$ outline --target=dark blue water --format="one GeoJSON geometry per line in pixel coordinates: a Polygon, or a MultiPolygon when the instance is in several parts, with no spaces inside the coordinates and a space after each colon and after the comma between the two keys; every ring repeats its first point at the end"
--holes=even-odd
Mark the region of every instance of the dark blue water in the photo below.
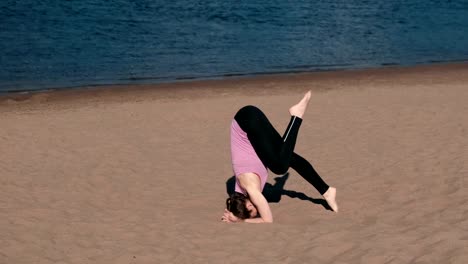
{"type": "Polygon", "coordinates": [[[410,65],[424,63],[468,60],[468,0],[441,1],[417,0],[360,0],[322,1],[290,0],[252,0],[246,1],[214,0],[210,1],[190,0],[165,1],[151,0],[78,0],[74,1],[54,0],[1,0],[0,5],[0,91],[16,91],[104,84],[149,82],[153,83],[195,78],[213,78],[225,76],[370,67],[386,65],[410,65]]]}

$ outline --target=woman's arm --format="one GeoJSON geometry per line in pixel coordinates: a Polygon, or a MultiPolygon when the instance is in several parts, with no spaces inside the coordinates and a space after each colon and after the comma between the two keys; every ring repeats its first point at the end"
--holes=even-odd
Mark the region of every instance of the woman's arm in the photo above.
{"type": "Polygon", "coordinates": [[[258,213],[260,214],[260,218],[256,218],[246,219],[242,220],[236,217],[230,212],[226,208],[221,219],[223,222],[232,223],[238,222],[255,223],[273,223],[273,218],[272,213],[270,208],[268,202],[261,192],[260,181],[259,177],[253,173],[245,173],[238,176],[239,184],[240,182],[241,187],[245,189],[249,196],[250,201],[254,204],[257,209],[258,213]]]}
{"type": "Polygon", "coordinates": [[[268,202],[261,192],[256,188],[249,186],[248,185],[245,189],[249,195],[249,198],[251,201],[256,207],[261,218],[245,219],[244,222],[251,223],[271,223],[273,222],[273,218],[271,210],[269,206],[268,202]]]}
{"type": "Polygon", "coordinates": [[[266,199],[261,192],[261,184],[260,179],[258,175],[254,173],[245,173],[238,176],[239,184],[240,182],[241,187],[245,189],[249,196],[250,201],[255,205],[259,214],[260,214],[261,218],[251,219],[247,219],[243,221],[251,223],[269,223],[273,222],[273,219],[270,207],[266,199]]]}
{"type": "Polygon", "coordinates": [[[265,223],[265,221],[264,220],[260,218],[242,219],[239,218],[235,216],[230,212],[226,209],[225,209],[224,213],[221,219],[223,222],[230,223],[244,222],[249,223],[265,223]]]}
{"type": "Polygon", "coordinates": [[[222,221],[228,223],[235,223],[239,222],[252,223],[272,223],[272,218],[271,221],[266,221],[262,218],[255,218],[245,219],[241,219],[235,216],[230,212],[226,209],[225,210],[223,215],[221,218],[222,221]]]}
{"type": "Polygon", "coordinates": [[[248,223],[272,223],[270,222],[266,222],[261,218],[249,218],[251,219],[246,219],[242,220],[243,222],[248,223]]]}

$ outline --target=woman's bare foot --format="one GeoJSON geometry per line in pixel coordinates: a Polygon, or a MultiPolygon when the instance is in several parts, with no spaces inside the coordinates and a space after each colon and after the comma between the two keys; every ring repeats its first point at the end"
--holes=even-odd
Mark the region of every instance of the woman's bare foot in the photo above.
{"type": "Polygon", "coordinates": [[[307,108],[309,101],[311,97],[311,91],[308,91],[304,96],[297,104],[292,106],[289,110],[290,114],[293,116],[298,116],[296,117],[302,118],[307,108]]]}
{"type": "Polygon", "coordinates": [[[332,187],[328,187],[330,188],[323,194],[323,196],[332,210],[335,212],[338,212],[338,206],[336,202],[336,188],[332,187]]]}

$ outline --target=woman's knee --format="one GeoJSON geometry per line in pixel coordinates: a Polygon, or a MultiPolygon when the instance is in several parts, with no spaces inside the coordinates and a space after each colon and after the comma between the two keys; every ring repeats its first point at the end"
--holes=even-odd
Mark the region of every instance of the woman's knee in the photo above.
{"type": "Polygon", "coordinates": [[[259,114],[262,113],[260,109],[255,106],[251,105],[248,105],[243,107],[237,112],[236,117],[237,117],[241,119],[248,119],[254,117],[255,117],[259,114]]]}
{"type": "Polygon", "coordinates": [[[269,167],[270,170],[274,173],[278,175],[285,174],[288,170],[290,165],[284,162],[280,162],[282,163],[278,163],[273,166],[269,167]]]}

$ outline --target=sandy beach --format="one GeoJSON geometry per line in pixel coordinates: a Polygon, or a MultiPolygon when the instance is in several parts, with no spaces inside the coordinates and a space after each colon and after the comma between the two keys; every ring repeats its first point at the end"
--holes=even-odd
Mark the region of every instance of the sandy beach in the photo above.
{"type": "Polygon", "coordinates": [[[468,63],[424,66],[277,75],[150,85],[115,86],[26,94],[3,95],[0,99],[0,263],[235,263],[468,263],[468,63]],[[310,89],[313,95],[299,135],[296,151],[310,161],[327,183],[338,188],[339,214],[324,209],[320,194],[291,169],[286,176],[269,175],[269,195],[275,223],[271,224],[227,224],[220,221],[227,196],[226,186],[233,174],[230,163],[229,128],[232,117],[240,107],[250,104],[260,107],[281,134],[289,120],[288,108],[310,89]]]}

